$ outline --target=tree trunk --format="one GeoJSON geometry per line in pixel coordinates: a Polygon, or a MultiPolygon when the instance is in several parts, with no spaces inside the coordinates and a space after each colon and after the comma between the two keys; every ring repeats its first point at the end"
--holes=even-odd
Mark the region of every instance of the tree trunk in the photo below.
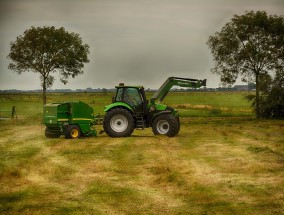
{"type": "Polygon", "coordinates": [[[47,77],[43,76],[43,80],[42,84],[43,90],[43,96],[42,94],[43,98],[43,105],[47,104],[46,103],[46,78],[47,77]]]}
{"type": "Polygon", "coordinates": [[[259,72],[256,72],[256,96],[255,105],[256,117],[259,118],[260,118],[260,106],[259,101],[260,103],[259,92],[259,72]]]}

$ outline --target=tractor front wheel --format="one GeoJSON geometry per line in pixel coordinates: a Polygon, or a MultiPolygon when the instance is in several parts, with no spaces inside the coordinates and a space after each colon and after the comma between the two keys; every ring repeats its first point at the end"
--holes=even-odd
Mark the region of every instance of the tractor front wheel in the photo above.
{"type": "Polygon", "coordinates": [[[152,124],[152,130],[155,135],[159,135],[160,134],[165,135],[169,137],[173,137],[177,135],[179,131],[179,123],[177,119],[173,116],[169,114],[163,114],[158,116],[154,119],[154,120],[152,124]]]}
{"type": "Polygon", "coordinates": [[[81,135],[81,131],[79,126],[77,125],[67,125],[65,128],[65,138],[68,139],[72,139],[79,138],[81,135]]]}
{"type": "Polygon", "coordinates": [[[104,120],[104,129],[107,134],[111,137],[127,137],[131,135],[134,129],[134,120],[130,112],[125,109],[121,108],[115,108],[106,113],[104,120]]]}

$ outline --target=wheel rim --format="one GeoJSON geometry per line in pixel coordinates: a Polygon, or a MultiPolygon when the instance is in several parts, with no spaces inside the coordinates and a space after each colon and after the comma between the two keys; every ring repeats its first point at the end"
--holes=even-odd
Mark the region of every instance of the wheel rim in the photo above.
{"type": "Polygon", "coordinates": [[[168,122],[165,120],[160,120],[157,124],[157,131],[161,134],[166,134],[169,130],[170,126],[168,122]]]}
{"type": "Polygon", "coordinates": [[[111,118],[110,125],[113,131],[114,130],[116,132],[122,132],[126,130],[128,126],[128,122],[127,118],[123,115],[119,115],[121,114],[117,115],[116,115],[111,118]]]}
{"type": "Polygon", "coordinates": [[[71,137],[73,138],[77,138],[79,134],[79,131],[76,129],[72,129],[71,132],[71,137]]]}

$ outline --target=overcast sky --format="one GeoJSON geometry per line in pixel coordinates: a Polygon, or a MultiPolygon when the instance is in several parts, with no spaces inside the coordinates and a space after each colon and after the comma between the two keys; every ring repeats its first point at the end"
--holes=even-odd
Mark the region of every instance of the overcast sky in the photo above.
{"type": "Polygon", "coordinates": [[[247,10],[265,10],[269,14],[284,15],[284,0],[48,0],[0,0],[0,89],[41,89],[38,73],[25,72],[20,75],[8,69],[9,61],[6,57],[10,49],[9,44],[30,27],[47,26],[64,27],[67,31],[78,33],[84,42],[90,46],[90,63],[86,64],[83,75],[78,76],[74,79],[70,78],[67,86],[60,82],[58,73],[54,76],[57,79],[51,89],[63,89],[68,88],[73,89],[90,87],[95,88],[110,88],[121,82],[133,85],[142,85],[146,88],[158,88],[168,76],[176,76],[201,79],[207,78],[207,87],[218,87],[220,83],[218,76],[210,73],[213,63],[210,51],[206,44],[209,36],[220,30],[225,23],[230,21],[234,14],[242,15],[247,10]]]}

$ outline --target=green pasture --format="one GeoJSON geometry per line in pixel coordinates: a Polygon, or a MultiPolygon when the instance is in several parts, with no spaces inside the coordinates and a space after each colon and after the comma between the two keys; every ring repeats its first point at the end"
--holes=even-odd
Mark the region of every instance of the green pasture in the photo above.
{"type": "MultiPolygon", "coordinates": [[[[164,103],[179,110],[181,117],[234,117],[247,116],[251,117],[255,115],[251,112],[250,104],[243,97],[248,93],[230,92],[170,92],[163,102],[164,103]]],[[[41,118],[42,114],[42,99],[40,93],[22,93],[20,94],[0,94],[0,111],[12,109],[12,106],[16,106],[17,113],[19,117],[30,118],[41,118]]],[[[47,99],[48,103],[59,101],[75,101],[79,100],[88,104],[94,108],[95,114],[103,114],[104,106],[110,104],[114,93],[47,93],[47,99]]],[[[150,98],[153,93],[148,93],[146,97],[150,98]]]]}
{"type": "MultiPolygon", "coordinates": [[[[63,137],[56,139],[47,139],[44,135],[45,126],[41,124],[42,106],[41,94],[0,94],[0,110],[16,107],[18,120],[0,120],[0,214],[132,214],[280,214],[284,212],[284,120],[257,120],[251,112],[249,103],[243,99],[243,93],[193,92],[195,93],[170,93],[163,102],[178,109],[181,113],[181,130],[177,137],[171,138],[164,136],[154,136],[151,129],[135,130],[132,136],[127,138],[110,138],[105,133],[96,137],[70,140],[63,137]]],[[[93,106],[96,113],[103,113],[103,107],[111,102],[112,93],[93,93],[54,93],[48,95],[48,102],[81,100],[93,106]]],[[[100,130],[101,126],[97,124],[96,129],[100,130]]]]}

